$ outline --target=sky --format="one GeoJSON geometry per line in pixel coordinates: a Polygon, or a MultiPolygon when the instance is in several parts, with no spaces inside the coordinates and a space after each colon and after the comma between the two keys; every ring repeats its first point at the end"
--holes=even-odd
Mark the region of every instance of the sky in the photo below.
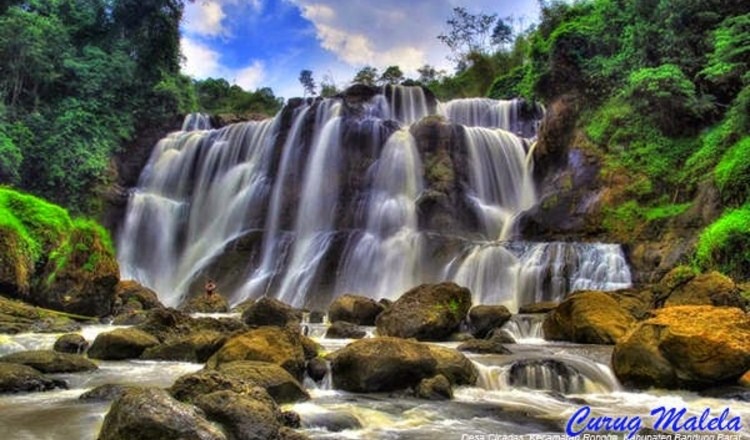
{"type": "Polygon", "coordinates": [[[399,65],[407,77],[417,78],[416,69],[427,63],[450,72],[452,68],[447,49],[436,37],[447,30],[446,22],[455,6],[463,6],[471,13],[496,14],[500,17],[515,17],[515,27],[528,25],[538,17],[538,0],[197,0],[187,4],[181,28],[181,42],[184,72],[195,78],[220,77],[247,90],[254,90],[260,87],[271,87],[277,96],[288,98],[302,95],[303,91],[298,79],[301,70],[309,69],[318,83],[325,77],[340,87],[347,86],[357,71],[368,64],[382,70],[389,65],[399,65]]]}

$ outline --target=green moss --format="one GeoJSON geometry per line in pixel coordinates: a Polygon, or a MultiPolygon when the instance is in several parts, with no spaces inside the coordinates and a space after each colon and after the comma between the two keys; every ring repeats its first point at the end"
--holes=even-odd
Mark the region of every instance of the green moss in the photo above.
{"type": "Polygon", "coordinates": [[[718,163],[715,169],[714,174],[717,186],[725,200],[734,200],[745,201],[750,191],[750,136],[747,136],[729,148],[718,163]]]}
{"type": "Polygon", "coordinates": [[[740,208],[728,211],[712,224],[705,228],[700,235],[695,254],[697,266],[705,270],[714,268],[738,278],[747,278],[750,273],[750,202],[740,208]]]}
{"type": "Polygon", "coordinates": [[[693,204],[691,203],[684,203],[682,204],[668,204],[656,206],[648,208],[644,211],[644,216],[647,221],[650,221],[666,219],[674,217],[683,213],[693,204]]]}

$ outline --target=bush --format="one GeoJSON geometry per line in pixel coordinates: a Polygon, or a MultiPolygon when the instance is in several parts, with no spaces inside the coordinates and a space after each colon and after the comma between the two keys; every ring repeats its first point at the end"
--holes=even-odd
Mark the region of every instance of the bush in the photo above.
{"type": "Polygon", "coordinates": [[[0,127],[0,184],[16,184],[21,176],[19,171],[23,157],[20,149],[16,146],[11,138],[7,136],[5,132],[0,127]]]}
{"type": "Polygon", "coordinates": [[[746,204],[740,208],[728,211],[715,222],[703,230],[699,237],[695,255],[697,265],[703,270],[718,269],[736,278],[747,279],[750,272],[750,204],[746,204]]]}
{"type": "Polygon", "coordinates": [[[745,202],[750,194],[750,136],[747,136],[728,149],[719,162],[716,167],[714,173],[716,183],[724,199],[728,201],[740,204],[745,202]]]}

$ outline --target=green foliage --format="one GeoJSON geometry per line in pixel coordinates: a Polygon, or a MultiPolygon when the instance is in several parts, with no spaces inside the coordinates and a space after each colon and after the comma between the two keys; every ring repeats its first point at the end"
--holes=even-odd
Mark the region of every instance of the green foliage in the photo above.
{"type": "Polygon", "coordinates": [[[707,79],[722,88],[722,92],[731,94],[739,89],[742,83],[746,85],[750,83],[750,75],[748,71],[750,67],[750,13],[728,18],[712,33],[713,51],[709,56],[707,65],[701,72],[707,79]]]}
{"type": "Polygon", "coordinates": [[[18,182],[20,178],[20,166],[23,159],[23,156],[20,150],[14,143],[12,139],[7,135],[2,127],[0,127],[0,184],[14,184],[18,182]]]}
{"type": "Polygon", "coordinates": [[[696,250],[695,258],[698,266],[703,269],[718,268],[723,272],[741,279],[747,279],[750,268],[750,204],[746,204],[741,207],[727,212],[716,221],[705,229],[700,235],[696,250]]]}
{"type": "Polygon", "coordinates": [[[232,114],[255,113],[267,116],[271,116],[280,110],[283,104],[283,100],[276,97],[270,88],[262,88],[252,92],[248,92],[236,85],[230,85],[226,80],[209,78],[205,80],[195,82],[195,88],[200,110],[214,114],[220,114],[225,113],[232,114]]]}
{"type": "Polygon", "coordinates": [[[514,68],[509,72],[496,77],[489,89],[487,96],[494,99],[511,99],[523,95],[523,91],[521,87],[526,71],[524,67],[520,66],[514,68]]]}
{"type": "Polygon", "coordinates": [[[403,73],[398,66],[388,66],[382,74],[379,79],[379,83],[385,85],[389,84],[394,85],[399,84],[404,81],[405,78],[403,73]]]}
{"type": "Polygon", "coordinates": [[[746,136],[734,145],[730,147],[722,157],[715,169],[715,181],[724,199],[739,204],[744,203],[750,194],[750,136],[746,136]]]}
{"type": "Polygon", "coordinates": [[[378,69],[372,66],[365,66],[357,72],[355,76],[352,81],[354,83],[362,84],[371,86],[375,86],[378,76],[378,69]]]}

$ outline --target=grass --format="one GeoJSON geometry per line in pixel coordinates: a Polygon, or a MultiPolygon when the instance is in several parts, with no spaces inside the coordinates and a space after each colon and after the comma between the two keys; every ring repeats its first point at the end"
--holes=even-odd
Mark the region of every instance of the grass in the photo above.
{"type": "Polygon", "coordinates": [[[701,269],[718,268],[723,272],[742,279],[746,279],[750,273],[750,202],[739,208],[725,212],[719,219],[704,229],[700,235],[695,254],[695,261],[701,269]]]}

